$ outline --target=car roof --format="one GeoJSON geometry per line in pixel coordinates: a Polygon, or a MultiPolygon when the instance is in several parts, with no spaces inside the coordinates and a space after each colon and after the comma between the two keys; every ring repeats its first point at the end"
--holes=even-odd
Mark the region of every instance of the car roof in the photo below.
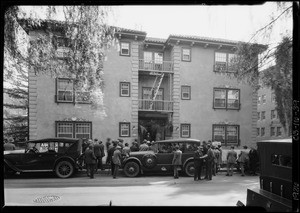
{"type": "Polygon", "coordinates": [[[76,138],[42,138],[44,139],[30,140],[26,142],[28,143],[32,142],[36,143],[40,143],[52,141],[50,142],[63,142],[74,143],[80,140],[76,138]]]}
{"type": "Polygon", "coordinates": [[[163,143],[165,142],[170,143],[185,142],[200,142],[200,140],[196,139],[170,139],[166,140],[157,141],[154,143],[163,143]]]}
{"type": "Polygon", "coordinates": [[[292,138],[287,138],[283,139],[277,139],[263,140],[258,142],[280,142],[278,143],[282,142],[280,143],[284,142],[288,143],[292,143],[292,138]]]}

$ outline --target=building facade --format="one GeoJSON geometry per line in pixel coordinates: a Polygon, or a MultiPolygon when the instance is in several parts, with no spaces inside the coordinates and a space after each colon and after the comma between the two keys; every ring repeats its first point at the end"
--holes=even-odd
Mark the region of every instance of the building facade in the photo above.
{"type": "Polygon", "coordinates": [[[276,104],[274,91],[271,88],[267,87],[263,87],[258,90],[258,96],[257,119],[257,140],[264,140],[275,139],[286,138],[291,137],[291,129],[290,129],[286,132],[285,132],[281,123],[280,122],[276,108],[276,104]]]}
{"type": "MultiPolygon", "coordinates": [[[[119,43],[106,50],[104,64],[104,79],[105,85],[103,90],[104,96],[103,100],[105,112],[101,114],[92,109],[88,100],[79,99],[81,93],[74,90],[73,79],[68,79],[64,77],[52,78],[46,75],[36,75],[33,71],[29,70],[29,139],[35,139],[49,137],[72,137],[95,138],[105,141],[108,137],[114,139],[121,138],[130,144],[134,139],[143,140],[149,131],[151,141],[174,138],[196,138],[202,140],[221,141],[224,148],[234,145],[238,147],[244,145],[250,146],[256,143],[257,129],[257,93],[248,84],[239,82],[230,76],[235,70],[230,69],[230,62],[234,55],[237,42],[228,40],[191,36],[171,35],[166,39],[151,38],[147,37],[145,32],[120,28],[115,34],[119,43]]],[[[34,39],[35,31],[28,31],[29,36],[34,39]]]]}

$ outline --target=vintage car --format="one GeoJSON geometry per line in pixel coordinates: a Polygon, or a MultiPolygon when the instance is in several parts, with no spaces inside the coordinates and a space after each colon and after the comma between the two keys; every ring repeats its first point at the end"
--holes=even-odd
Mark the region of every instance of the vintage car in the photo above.
{"type": "Polygon", "coordinates": [[[262,207],[268,212],[288,212],[292,211],[292,143],[292,138],[286,139],[261,141],[257,143],[259,156],[260,156],[260,174],[259,178],[260,182],[260,187],[252,190],[247,188],[247,195],[246,206],[251,206],[262,207]]]}
{"type": "Polygon", "coordinates": [[[188,176],[194,176],[194,163],[193,156],[195,151],[201,144],[200,140],[194,139],[170,139],[168,140],[156,141],[152,146],[152,150],[148,151],[144,151],[130,152],[129,157],[125,158],[122,163],[123,169],[124,174],[129,177],[134,177],[145,172],[156,172],[165,173],[173,171],[172,163],[174,146],[178,145],[180,150],[182,151],[182,168],[184,173],[188,176]]]}
{"type": "Polygon", "coordinates": [[[21,173],[26,172],[38,172],[53,171],[58,177],[63,178],[67,178],[73,175],[76,170],[79,169],[77,162],[76,162],[81,153],[82,144],[80,139],[62,138],[46,138],[48,139],[33,140],[27,141],[25,150],[20,150],[4,151],[4,171],[6,174],[10,172],[17,172],[21,173]]]}

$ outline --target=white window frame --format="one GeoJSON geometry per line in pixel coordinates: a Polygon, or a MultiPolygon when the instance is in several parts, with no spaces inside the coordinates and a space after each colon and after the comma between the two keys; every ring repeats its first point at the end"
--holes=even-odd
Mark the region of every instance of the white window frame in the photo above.
{"type": "Polygon", "coordinates": [[[130,82],[120,82],[120,97],[130,97],[130,82]],[[127,91],[127,94],[123,92],[126,91],[127,91]],[[128,88],[125,88],[126,87],[128,88]]]}
{"type": "Polygon", "coordinates": [[[191,60],[191,48],[184,48],[183,46],[182,51],[182,61],[185,61],[190,62],[191,60]]]}
{"type": "Polygon", "coordinates": [[[191,86],[190,86],[185,85],[181,86],[181,99],[184,100],[191,100],[191,86]],[[187,95],[187,97],[184,96],[187,95]]]}
{"type": "Polygon", "coordinates": [[[120,42],[120,55],[125,56],[130,56],[130,42],[120,42]],[[128,52],[129,53],[124,53],[123,50],[127,50],[128,52]],[[123,46],[126,45],[126,47],[123,46]],[[128,48],[127,46],[128,44],[128,48]]]}
{"type": "Polygon", "coordinates": [[[191,136],[191,124],[183,123],[185,124],[180,124],[181,136],[183,138],[190,138],[191,136]]]}
{"type": "Polygon", "coordinates": [[[119,137],[130,137],[130,122],[120,122],[119,125],[119,137]]]}
{"type": "MultiPolygon", "coordinates": [[[[236,89],[222,88],[213,88],[213,108],[216,109],[222,109],[239,110],[240,108],[240,89],[236,89]],[[229,98],[229,92],[232,91],[236,91],[238,95],[238,99],[235,100],[239,101],[237,103],[237,107],[230,107],[229,104],[229,100],[232,100],[230,99],[229,98]],[[216,99],[221,100],[225,100],[225,106],[216,106],[216,99]],[[221,97],[216,97],[216,91],[220,91],[222,92],[221,97]],[[225,92],[225,98],[223,96],[225,92]]],[[[231,99],[234,100],[236,99],[231,99]]]]}
{"type": "Polygon", "coordinates": [[[72,79],[62,78],[57,78],[57,86],[56,84],[57,92],[57,99],[56,97],[57,102],[64,102],[69,103],[74,101],[74,81],[72,79]],[[71,98],[73,99],[69,100],[63,100],[59,99],[60,97],[60,92],[66,92],[71,93],[71,98]],[[68,85],[65,89],[60,88],[60,85],[59,87],[60,82],[62,82],[63,81],[68,81],[67,83],[72,85],[72,89],[67,90],[68,85]]]}
{"type": "Polygon", "coordinates": [[[68,134],[69,134],[70,137],[68,138],[77,138],[77,135],[83,134],[87,134],[88,136],[88,138],[92,138],[92,122],[76,121],[56,121],[56,137],[61,137],[61,135],[68,134]],[[70,129],[71,126],[72,131],[67,132],[61,132],[60,126],[64,126],[62,125],[68,125],[70,129]],[[79,132],[77,131],[80,125],[85,125],[85,131],[81,132],[79,132]],[[86,131],[86,128],[88,128],[88,131],[86,131]]]}

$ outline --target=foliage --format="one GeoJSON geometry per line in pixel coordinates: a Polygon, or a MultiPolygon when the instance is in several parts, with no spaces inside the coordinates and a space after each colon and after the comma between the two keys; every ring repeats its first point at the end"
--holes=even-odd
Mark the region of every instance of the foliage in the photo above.
{"type": "Polygon", "coordinates": [[[292,74],[292,42],[290,38],[284,37],[281,42],[278,46],[275,52],[276,64],[275,66],[263,72],[262,75],[263,84],[268,87],[269,87],[274,91],[275,95],[276,105],[276,109],[278,113],[279,119],[284,128],[285,132],[287,132],[292,122],[292,99],[293,101],[292,92],[292,87],[293,83],[292,74]]]}

